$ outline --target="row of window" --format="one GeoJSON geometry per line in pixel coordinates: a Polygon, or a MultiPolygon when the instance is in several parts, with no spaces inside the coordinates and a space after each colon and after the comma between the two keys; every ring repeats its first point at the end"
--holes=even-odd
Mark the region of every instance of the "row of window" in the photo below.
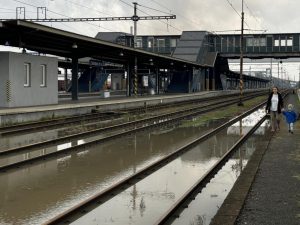
{"type": "MultiPolygon", "coordinates": [[[[266,38],[247,38],[246,41],[246,46],[260,47],[267,47],[266,38]]],[[[280,39],[274,39],[274,46],[277,47],[282,46],[280,47],[293,46],[293,39],[294,38],[290,37],[286,39],[284,38],[280,39]]]]}
{"type": "MultiPolygon", "coordinates": [[[[31,64],[29,63],[24,63],[24,77],[25,75],[24,83],[24,87],[30,87],[31,85],[31,64]]],[[[41,64],[40,67],[39,73],[40,77],[40,87],[46,87],[47,85],[47,66],[45,64],[41,64]]]]}
{"type": "Polygon", "coordinates": [[[246,46],[262,47],[265,47],[266,45],[266,38],[247,38],[246,41],[246,46]]]}
{"type": "MultiPolygon", "coordinates": [[[[156,41],[157,45],[158,48],[162,48],[166,47],[165,41],[167,41],[163,38],[159,38],[154,40],[154,38],[148,38],[147,44],[147,48],[153,48],[154,46],[154,41],[156,41]]],[[[143,47],[143,43],[142,38],[137,38],[136,42],[136,46],[137,48],[141,48],[143,47]]],[[[176,47],[177,45],[177,39],[170,39],[170,47],[176,47]]]]}
{"type": "MultiPolygon", "coordinates": [[[[265,37],[246,37],[246,47],[266,47],[267,45],[267,38],[265,37]]],[[[293,46],[293,37],[280,37],[272,40],[273,42],[273,46],[276,47],[282,47],[293,46]]],[[[238,39],[235,37],[227,37],[222,40],[222,44],[229,47],[239,47],[240,45],[240,39],[238,39]]],[[[216,41],[218,39],[215,39],[215,43],[216,41]]],[[[217,44],[216,42],[215,45],[217,44]]]]}
{"type": "Polygon", "coordinates": [[[282,39],[278,40],[280,39],[275,39],[274,42],[274,46],[278,47],[279,46],[285,47],[286,46],[293,46],[293,39],[294,38],[290,37],[286,39],[282,39]]]}

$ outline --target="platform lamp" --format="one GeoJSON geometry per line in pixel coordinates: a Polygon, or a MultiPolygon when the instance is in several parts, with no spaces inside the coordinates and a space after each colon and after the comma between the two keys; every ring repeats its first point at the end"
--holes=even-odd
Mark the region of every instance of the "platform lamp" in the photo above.
{"type": "Polygon", "coordinates": [[[244,28],[244,0],[242,0],[242,5],[241,22],[241,29],[240,46],[240,80],[239,82],[240,96],[238,104],[238,106],[242,106],[244,105],[242,101],[243,93],[243,46],[244,46],[243,42],[244,36],[243,38],[244,28]]]}

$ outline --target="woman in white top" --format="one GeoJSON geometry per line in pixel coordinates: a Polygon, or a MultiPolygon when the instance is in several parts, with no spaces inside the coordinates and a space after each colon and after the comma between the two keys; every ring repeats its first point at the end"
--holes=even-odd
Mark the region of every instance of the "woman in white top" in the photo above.
{"type": "Polygon", "coordinates": [[[279,124],[280,122],[279,114],[281,113],[281,109],[283,108],[283,100],[281,95],[279,92],[277,87],[273,87],[272,89],[272,93],[269,95],[266,107],[266,110],[269,114],[270,112],[271,120],[271,128],[273,132],[276,130],[280,130],[279,124]]]}

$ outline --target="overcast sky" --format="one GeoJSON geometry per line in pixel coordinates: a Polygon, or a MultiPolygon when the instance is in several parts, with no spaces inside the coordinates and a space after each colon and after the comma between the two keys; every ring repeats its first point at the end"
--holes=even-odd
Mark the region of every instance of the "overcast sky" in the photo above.
{"type": "MultiPolygon", "coordinates": [[[[240,33],[241,22],[242,0],[0,0],[0,18],[16,18],[16,7],[25,7],[26,18],[37,18],[37,7],[47,7],[46,18],[85,17],[133,16],[133,6],[132,2],[135,1],[139,4],[138,11],[138,16],[153,15],[163,15],[176,14],[177,20],[161,21],[138,21],[138,34],[142,35],[169,34],[180,34],[185,30],[206,30],[221,33],[228,30],[232,33],[240,33]]],[[[268,0],[244,0],[245,26],[246,32],[255,33],[263,33],[265,29],[269,33],[300,33],[300,13],[299,15],[300,4],[300,0],[286,0],[282,1],[268,0]]],[[[46,23],[46,25],[73,32],[94,37],[98,32],[117,31],[130,33],[130,27],[134,25],[132,21],[123,21],[119,22],[53,23],[46,23]]],[[[284,64],[287,71],[291,71],[289,75],[292,80],[295,75],[298,79],[299,68],[299,64],[284,64]]],[[[21,13],[18,18],[23,18],[25,14],[21,13]]],[[[45,16],[40,13],[39,16],[41,18],[45,16]]]]}
{"type": "MultiPolygon", "coordinates": [[[[167,13],[176,14],[177,20],[161,21],[138,21],[138,34],[179,34],[184,30],[205,30],[212,31],[239,30],[241,25],[242,0],[135,0],[139,5],[138,15],[168,15],[167,13]],[[150,7],[159,11],[149,9],[150,7]]],[[[119,16],[133,16],[133,0],[0,0],[0,12],[1,18],[16,18],[16,7],[25,7],[26,13],[26,18],[37,18],[37,7],[47,7],[47,18],[76,17],[96,17],[119,16]]],[[[245,24],[245,29],[258,30],[266,30],[270,33],[287,32],[300,32],[300,18],[299,14],[300,4],[300,0],[287,0],[283,1],[267,0],[244,0],[245,24]]],[[[98,31],[115,31],[130,32],[130,27],[134,23],[131,21],[124,21],[120,22],[101,22],[79,23],[48,23],[48,25],[62,29],[91,36],[95,36],[98,31]]],[[[25,15],[21,14],[18,16],[22,17],[25,15]]],[[[44,17],[41,13],[39,16],[44,17]]],[[[259,33],[263,31],[255,31],[259,33]]]]}

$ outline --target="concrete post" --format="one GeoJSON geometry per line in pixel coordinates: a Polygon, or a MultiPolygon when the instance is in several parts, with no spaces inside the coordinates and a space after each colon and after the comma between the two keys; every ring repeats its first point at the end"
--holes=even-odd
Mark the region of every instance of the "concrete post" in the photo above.
{"type": "Polygon", "coordinates": [[[72,57],[72,100],[78,100],[78,58],[74,57],[73,59],[72,57]]]}

